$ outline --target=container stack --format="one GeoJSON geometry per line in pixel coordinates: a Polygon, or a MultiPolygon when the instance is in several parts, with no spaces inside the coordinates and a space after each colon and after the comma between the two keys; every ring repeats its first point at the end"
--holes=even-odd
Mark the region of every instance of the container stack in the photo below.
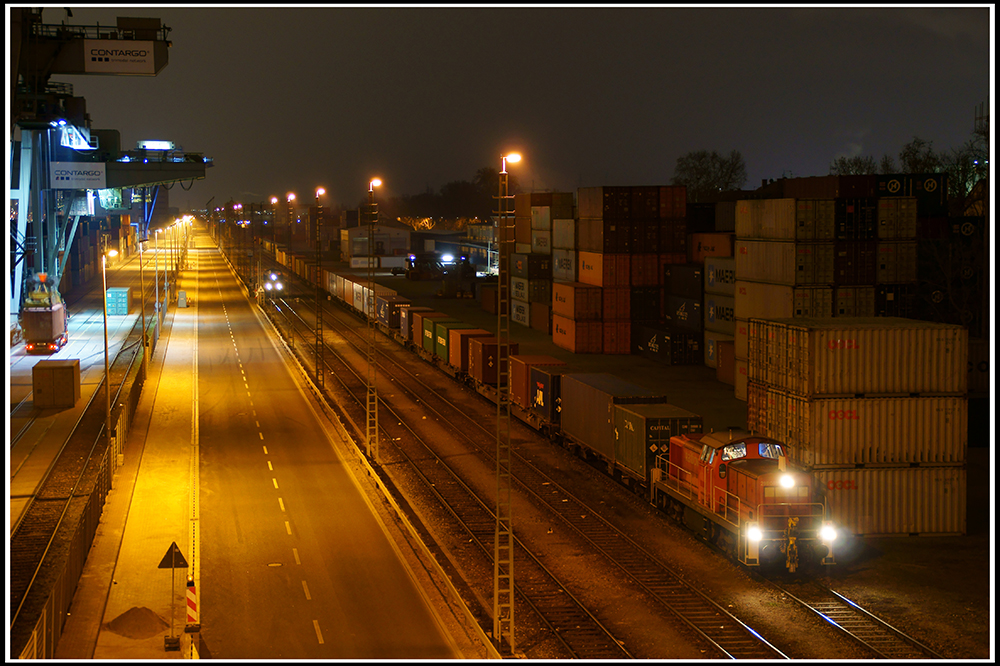
{"type": "Polygon", "coordinates": [[[748,428],[784,442],[791,460],[813,470],[824,487],[834,520],[857,535],[964,534],[966,513],[967,383],[968,333],[963,327],[894,317],[803,318],[749,319],[748,428]]]}
{"type": "Polygon", "coordinates": [[[704,283],[704,341],[705,365],[717,369],[717,378],[726,383],[734,384],[735,366],[725,362],[735,358],[733,353],[720,353],[720,348],[726,345],[734,347],[735,339],[735,257],[709,257],[705,260],[703,273],[704,283]],[[724,359],[721,368],[719,364],[720,359],[724,359]]]}
{"type": "MultiPolygon", "coordinates": [[[[515,252],[511,256],[511,319],[517,323],[548,333],[552,333],[551,310],[551,282],[554,276],[553,231],[558,228],[560,245],[570,244],[570,251],[574,243],[574,193],[546,192],[515,194],[515,252]],[[569,221],[569,239],[565,238],[569,221]],[[540,270],[542,264],[548,267],[540,270]]],[[[559,258],[565,260],[564,251],[560,251],[559,258]]]]}

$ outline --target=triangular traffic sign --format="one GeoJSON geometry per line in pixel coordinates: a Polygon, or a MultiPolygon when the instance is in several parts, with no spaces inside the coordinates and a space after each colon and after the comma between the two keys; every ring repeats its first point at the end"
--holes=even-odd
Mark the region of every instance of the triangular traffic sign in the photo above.
{"type": "Polygon", "coordinates": [[[171,545],[158,566],[159,569],[187,568],[188,565],[175,541],[171,545]]]}

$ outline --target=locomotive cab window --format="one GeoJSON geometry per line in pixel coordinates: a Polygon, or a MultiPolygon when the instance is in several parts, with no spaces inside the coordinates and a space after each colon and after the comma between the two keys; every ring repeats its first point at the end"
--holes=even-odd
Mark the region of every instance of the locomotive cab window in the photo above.
{"type": "Polygon", "coordinates": [[[772,442],[760,442],[758,450],[760,458],[767,458],[776,459],[785,454],[784,453],[780,445],[772,442]]]}
{"type": "Polygon", "coordinates": [[[700,460],[705,463],[710,465],[714,461],[715,449],[709,446],[702,447],[703,448],[700,460]]]}
{"type": "Polygon", "coordinates": [[[746,457],[746,444],[743,442],[738,443],[725,446],[722,450],[722,459],[724,462],[741,458],[746,457]]]}
{"type": "Polygon", "coordinates": [[[763,490],[764,502],[799,500],[797,501],[808,500],[809,496],[809,486],[798,486],[790,488],[786,488],[779,486],[764,486],[763,490]]]}

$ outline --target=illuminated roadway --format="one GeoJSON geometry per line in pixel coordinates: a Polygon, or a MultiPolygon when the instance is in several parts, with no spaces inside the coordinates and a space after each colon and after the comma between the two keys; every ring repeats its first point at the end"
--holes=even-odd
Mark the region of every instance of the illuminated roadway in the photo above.
{"type": "Polygon", "coordinates": [[[437,659],[457,656],[332,445],[318,419],[215,246],[204,234],[196,235],[199,259],[197,289],[187,295],[198,309],[197,372],[200,481],[200,595],[202,658],[227,659],[437,659]]]}

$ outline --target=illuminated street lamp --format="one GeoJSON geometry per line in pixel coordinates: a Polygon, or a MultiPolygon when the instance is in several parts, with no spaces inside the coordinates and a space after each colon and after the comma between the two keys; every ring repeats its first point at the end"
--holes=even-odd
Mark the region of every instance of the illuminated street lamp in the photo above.
{"type": "MultiPolygon", "coordinates": [[[[316,314],[315,323],[315,375],[318,388],[322,391],[324,383],[323,337],[322,330],[323,326],[322,318],[321,294],[322,290],[317,274],[315,293],[315,310],[316,314]]],[[[322,208],[320,204],[320,196],[327,192],[323,187],[317,187],[315,191],[316,212],[315,223],[315,255],[317,270],[318,272],[322,264],[321,233],[322,208]]]]}
{"type": "Polygon", "coordinates": [[[106,262],[108,256],[117,256],[117,251],[112,249],[102,253],[102,275],[103,297],[104,353],[105,377],[106,405],[106,420],[105,427],[107,444],[110,450],[111,444],[110,413],[110,392],[111,388],[110,383],[109,356],[108,325],[106,262]]]}
{"type": "Polygon", "coordinates": [[[508,222],[508,184],[507,163],[516,163],[522,158],[517,152],[501,156],[501,169],[499,174],[497,235],[498,249],[498,286],[497,329],[498,351],[497,386],[498,390],[497,409],[496,466],[497,497],[494,560],[494,636],[498,650],[502,648],[503,636],[507,636],[512,655],[515,649],[514,632],[514,591],[512,510],[511,495],[510,397],[509,366],[510,332],[510,288],[509,259],[512,240],[508,222]]]}
{"type": "Polygon", "coordinates": [[[142,334],[143,354],[144,352],[143,375],[145,380],[147,369],[146,364],[149,362],[147,340],[146,336],[147,332],[145,324],[145,299],[143,261],[143,251],[144,241],[139,241],[139,261],[140,283],[140,305],[142,334]]]}
{"type": "Polygon", "coordinates": [[[374,286],[374,269],[375,255],[374,228],[377,217],[377,205],[374,198],[374,187],[381,186],[382,182],[379,178],[373,178],[369,183],[368,210],[368,222],[367,226],[368,240],[368,297],[365,301],[370,301],[371,305],[368,309],[367,318],[369,331],[368,340],[368,384],[366,409],[367,419],[367,428],[366,437],[368,457],[379,465],[378,434],[378,413],[376,381],[375,337],[374,286]]]}

